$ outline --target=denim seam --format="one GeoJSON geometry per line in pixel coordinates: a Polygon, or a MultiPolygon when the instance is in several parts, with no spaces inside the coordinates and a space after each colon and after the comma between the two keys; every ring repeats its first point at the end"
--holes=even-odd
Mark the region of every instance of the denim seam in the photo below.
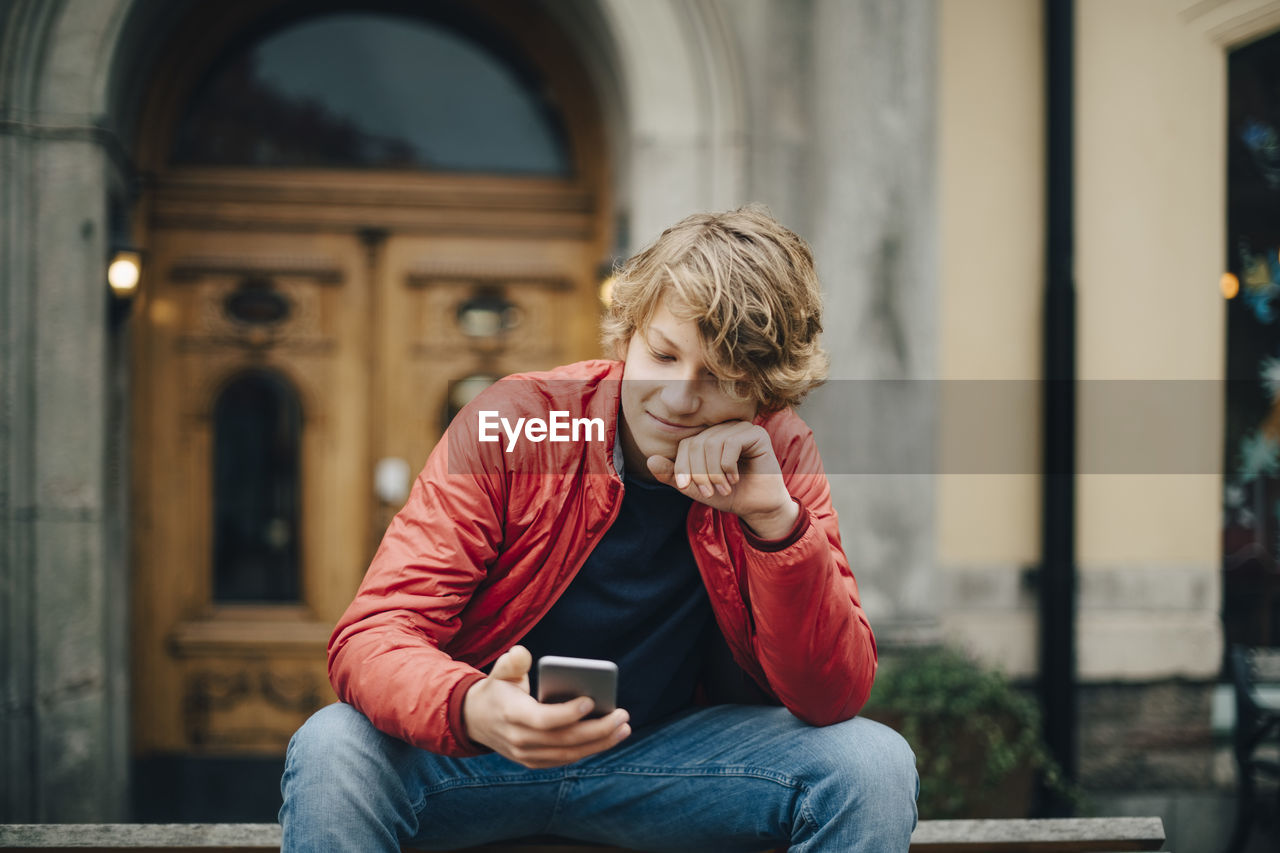
{"type": "MultiPolygon", "coordinates": [[[[810,790],[807,786],[801,785],[799,791],[801,799],[801,803],[799,813],[800,820],[814,831],[820,826],[819,822],[815,819],[810,809],[810,790]]],[[[799,835],[798,827],[794,826],[791,829],[791,838],[794,839],[799,835]]]]}
{"type": "Polygon", "coordinates": [[[555,821],[559,814],[562,804],[565,800],[567,791],[571,786],[575,780],[566,773],[562,778],[557,794],[557,798],[551,810],[547,821],[543,829],[543,833],[550,833],[555,821]]]}
{"type": "MultiPolygon", "coordinates": [[[[569,770],[565,778],[571,779],[623,774],[634,775],[694,777],[699,776],[732,776],[756,778],[775,782],[790,788],[803,789],[805,784],[785,774],[747,766],[695,767],[674,767],[632,766],[623,765],[596,769],[569,770]]],[[[424,804],[428,796],[457,788],[484,787],[507,784],[516,785],[540,784],[555,781],[554,774],[534,778],[522,774],[456,779],[424,787],[420,803],[424,804]]]]}
{"type": "MultiPolygon", "coordinates": [[[[568,778],[583,778],[617,774],[622,775],[674,776],[687,777],[724,777],[751,778],[777,784],[795,791],[800,799],[799,820],[810,827],[816,828],[820,825],[810,809],[810,788],[803,782],[787,775],[755,767],[734,765],[702,768],[683,767],[679,768],[667,768],[648,766],[630,766],[624,765],[619,767],[572,771],[568,773],[568,778]]],[[[791,826],[791,837],[795,839],[798,827],[791,826]]]]}
{"type": "Polygon", "coordinates": [[[475,778],[452,779],[446,782],[429,785],[424,787],[417,810],[423,808],[429,796],[460,788],[489,787],[502,784],[523,785],[544,784],[555,781],[556,777],[552,775],[531,778],[524,774],[518,775],[490,776],[475,778]]]}
{"type": "Polygon", "coordinates": [[[719,777],[739,777],[754,778],[777,783],[790,788],[804,790],[805,786],[803,782],[788,775],[765,769],[738,765],[699,767],[674,767],[622,765],[596,769],[569,770],[569,777],[582,778],[620,774],[633,775],[696,777],[696,776],[719,777]]]}

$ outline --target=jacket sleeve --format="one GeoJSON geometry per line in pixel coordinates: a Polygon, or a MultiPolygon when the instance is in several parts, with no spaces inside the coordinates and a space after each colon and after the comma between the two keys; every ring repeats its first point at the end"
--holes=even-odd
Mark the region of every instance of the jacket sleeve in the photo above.
{"type": "Polygon", "coordinates": [[[328,646],[329,677],[338,697],[364,713],[378,729],[438,755],[466,756],[488,751],[467,739],[461,713],[464,694],[484,674],[444,652],[459,626],[459,616],[495,555],[501,541],[506,479],[500,469],[486,468],[484,459],[474,455],[474,437],[455,425],[472,421],[459,417],[434,450],[404,506],[391,523],[355,597],[334,630],[328,646]]]}
{"type": "Polygon", "coordinates": [[[774,547],[755,539],[744,531],[745,595],[753,627],[752,643],[757,661],[776,697],[799,718],[813,725],[827,725],[853,718],[867,701],[877,667],[877,651],[874,636],[860,603],[856,583],[840,542],[838,522],[812,432],[805,427],[776,448],[790,494],[800,506],[801,517],[791,535],[774,547]]]}

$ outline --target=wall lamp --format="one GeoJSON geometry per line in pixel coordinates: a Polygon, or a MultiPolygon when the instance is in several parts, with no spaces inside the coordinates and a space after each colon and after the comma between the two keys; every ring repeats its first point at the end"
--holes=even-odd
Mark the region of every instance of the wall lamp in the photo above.
{"type": "Polygon", "coordinates": [[[107,271],[107,280],[113,296],[123,300],[131,300],[136,293],[140,278],[142,263],[142,251],[131,247],[121,247],[113,250],[107,271]]]}

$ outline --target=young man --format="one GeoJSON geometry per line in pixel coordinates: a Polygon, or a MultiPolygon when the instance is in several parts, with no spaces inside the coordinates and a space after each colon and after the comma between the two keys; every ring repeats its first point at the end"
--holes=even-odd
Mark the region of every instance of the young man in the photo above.
{"type": "Polygon", "coordinates": [[[617,277],[603,341],[620,360],[588,362],[500,381],[457,415],[386,534],[356,598],[339,623],[328,646],[331,681],[342,702],[317,712],[294,737],[287,754],[282,815],[285,851],[448,849],[534,834],[562,836],[644,850],[757,850],[781,843],[796,851],[906,851],[915,820],[916,776],[912,751],[894,731],[855,716],[868,696],[876,666],[876,646],[845,556],[813,436],[791,407],[824,377],[819,288],[808,245],[758,208],[685,218],[627,264],[617,277]],[[530,694],[531,663],[545,654],[611,659],[620,665],[618,710],[589,719],[590,699],[540,705],[530,694]]]}

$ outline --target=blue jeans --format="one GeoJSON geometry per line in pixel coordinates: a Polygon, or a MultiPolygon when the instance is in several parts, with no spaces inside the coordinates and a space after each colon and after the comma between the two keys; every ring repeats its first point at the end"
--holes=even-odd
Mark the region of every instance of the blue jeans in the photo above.
{"type": "Polygon", "coordinates": [[[780,707],[722,706],[693,710],[636,732],[615,748],[560,768],[531,770],[495,754],[463,759],[438,756],[381,733],[350,705],[334,704],[319,711],[295,734],[289,746],[282,786],[283,851],[399,851],[402,844],[425,849],[453,849],[530,835],[554,835],[651,851],[755,851],[775,845],[790,845],[792,852],[890,853],[907,850],[915,823],[918,782],[912,750],[894,730],[862,718],[822,728],[808,726],[780,707]]]}

